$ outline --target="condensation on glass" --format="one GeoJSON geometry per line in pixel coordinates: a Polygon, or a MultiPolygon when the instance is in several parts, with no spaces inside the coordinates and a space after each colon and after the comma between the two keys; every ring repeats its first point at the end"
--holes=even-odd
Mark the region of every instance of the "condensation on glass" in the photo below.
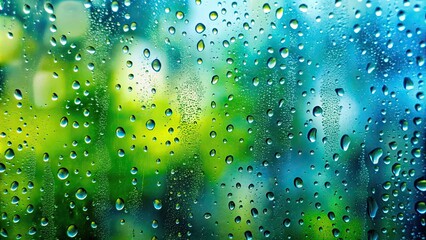
{"type": "Polygon", "coordinates": [[[419,0],[383,1],[356,0],[352,1],[211,1],[205,0],[173,1],[99,0],[0,0],[0,236],[12,239],[286,239],[426,239],[425,108],[424,83],[426,47],[426,2],[419,0]]]}

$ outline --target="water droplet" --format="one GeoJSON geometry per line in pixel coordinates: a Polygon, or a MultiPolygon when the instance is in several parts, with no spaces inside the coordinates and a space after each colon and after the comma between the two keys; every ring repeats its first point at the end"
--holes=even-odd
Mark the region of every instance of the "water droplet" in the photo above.
{"type": "Polygon", "coordinates": [[[219,76],[218,75],[214,75],[212,78],[211,83],[213,85],[215,85],[219,80],[219,76]]]}
{"type": "Polygon", "coordinates": [[[287,219],[284,219],[283,224],[285,227],[290,227],[291,223],[291,220],[289,218],[285,218],[287,219]]]}
{"type": "Polygon", "coordinates": [[[116,209],[119,211],[120,211],[124,208],[125,204],[124,200],[121,198],[117,198],[115,205],[116,209]]]}
{"type": "Polygon", "coordinates": [[[111,4],[111,9],[113,12],[117,12],[119,9],[119,5],[117,1],[113,1],[111,4]]]}
{"type": "Polygon", "coordinates": [[[200,52],[204,50],[205,46],[204,42],[205,41],[201,40],[197,43],[197,50],[200,52]]]}
{"type": "Polygon", "coordinates": [[[83,188],[79,188],[76,192],[75,194],[76,198],[80,200],[84,200],[87,196],[87,191],[83,188]]]}
{"type": "Polygon", "coordinates": [[[283,48],[282,48],[279,50],[282,58],[287,58],[289,55],[289,49],[285,47],[283,48]]]}
{"type": "Polygon", "coordinates": [[[300,4],[299,6],[299,10],[302,12],[307,12],[308,10],[308,6],[305,4],[300,4]]]}
{"type": "Polygon", "coordinates": [[[125,131],[122,127],[118,127],[116,130],[116,135],[118,138],[122,138],[125,137],[126,134],[125,131]]]}
{"type": "Polygon", "coordinates": [[[78,231],[77,227],[73,224],[71,225],[69,225],[67,229],[67,236],[71,238],[73,238],[77,236],[78,232],[78,231]]]}
{"type": "Polygon", "coordinates": [[[60,121],[60,126],[62,127],[66,127],[68,125],[68,121],[67,117],[62,117],[60,121]]]}
{"type": "Polygon", "coordinates": [[[294,180],[294,186],[297,188],[302,188],[303,186],[303,181],[300,177],[296,177],[294,180]]]}
{"type": "Polygon", "coordinates": [[[267,191],[266,196],[269,201],[273,201],[275,199],[274,194],[273,192],[268,192],[267,191]]]}
{"type": "Polygon", "coordinates": [[[366,69],[368,74],[372,73],[375,69],[376,65],[375,67],[375,64],[371,63],[368,63],[366,69]]]}
{"type": "Polygon", "coordinates": [[[68,178],[69,174],[69,172],[67,168],[60,168],[57,173],[57,175],[60,180],[64,180],[64,179],[68,178]]]}
{"type": "Polygon", "coordinates": [[[341,97],[344,96],[345,92],[343,88],[336,88],[335,91],[337,95],[341,97]]]}
{"type": "Polygon", "coordinates": [[[269,13],[271,10],[271,8],[269,4],[267,3],[265,3],[262,8],[263,8],[264,13],[269,13]]]}
{"type": "Polygon", "coordinates": [[[156,210],[160,210],[162,208],[162,204],[161,200],[156,199],[153,201],[153,205],[156,210]]]}
{"type": "Polygon", "coordinates": [[[9,148],[5,151],[4,155],[7,160],[11,160],[15,157],[14,150],[10,148],[9,148]]]}
{"type": "Polygon", "coordinates": [[[373,150],[368,154],[370,159],[373,164],[378,164],[379,161],[383,154],[383,149],[381,148],[376,148],[373,150]]]}
{"type": "Polygon", "coordinates": [[[195,29],[196,32],[200,34],[205,31],[205,25],[201,23],[197,23],[199,24],[196,24],[195,29]]]}
{"type": "Polygon", "coordinates": [[[31,8],[28,4],[24,4],[23,9],[24,14],[29,14],[31,12],[31,8]]]}
{"type": "Polygon", "coordinates": [[[19,89],[15,89],[14,95],[15,99],[20,100],[22,100],[23,97],[21,91],[19,89]]]}
{"type": "Polygon", "coordinates": [[[395,176],[399,176],[399,175],[401,171],[401,164],[397,163],[395,163],[392,167],[392,172],[395,176]]]}
{"type": "Polygon", "coordinates": [[[415,208],[417,212],[421,214],[425,214],[426,212],[426,202],[422,201],[420,201],[416,203],[415,208]]]}
{"type": "Polygon", "coordinates": [[[184,18],[184,13],[181,11],[177,11],[176,14],[176,18],[180,20],[184,18]]]}
{"type": "Polygon", "coordinates": [[[276,58],[272,57],[268,59],[267,64],[268,68],[272,69],[273,68],[276,66],[276,58]]]}
{"type": "Polygon", "coordinates": [[[205,219],[210,219],[212,217],[211,213],[205,213],[204,216],[205,219]]]}
{"type": "Polygon", "coordinates": [[[368,197],[367,202],[367,211],[369,215],[371,218],[375,218],[376,215],[378,210],[378,205],[375,199],[371,197],[368,197]]]}
{"type": "Polygon", "coordinates": [[[410,78],[406,77],[404,79],[403,85],[406,90],[410,90],[414,88],[414,84],[412,80],[410,78]]]}
{"type": "Polygon", "coordinates": [[[165,115],[169,117],[173,114],[173,113],[172,109],[169,108],[165,110],[165,115]]]}
{"type": "Polygon", "coordinates": [[[292,19],[290,22],[290,27],[293,29],[297,29],[298,27],[298,21],[296,19],[292,19]]]}
{"type": "Polygon", "coordinates": [[[311,128],[313,129],[310,129],[307,136],[309,141],[311,142],[315,142],[316,140],[317,133],[317,129],[315,128],[311,128]]]}
{"type": "Polygon", "coordinates": [[[232,155],[228,155],[225,159],[225,161],[227,164],[231,164],[232,163],[234,159],[232,155]]]}
{"type": "Polygon", "coordinates": [[[281,19],[283,15],[284,11],[283,7],[281,7],[277,9],[276,12],[276,17],[277,19],[281,19]]]}
{"type": "Polygon", "coordinates": [[[52,4],[50,3],[45,3],[44,6],[45,11],[50,14],[53,14],[54,10],[54,8],[52,4]]]}
{"type": "Polygon", "coordinates": [[[319,106],[315,106],[313,109],[313,115],[316,117],[318,117],[322,115],[323,111],[323,109],[319,106]]]}
{"type": "Polygon", "coordinates": [[[155,121],[153,119],[149,119],[146,123],[146,128],[149,130],[153,130],[155,127],[155,121]]]}
{"type": "Polygon", "coordinates": [[[213,12],[210,12],[209,16],[210,20],[215,21],[218,17],[218,13],[215,11],[211,11],[213,12]]]}
{"type": "Polygon", "coordinates": [[[415,186],[418,190],[423,192],[426,191],[426,179],[422,178],[418,178],[420,179],[415,180],[414,184],[415,186]]]}
{"type": "Polygon", "coordinates": [[[156,72],[159,72],[161,69],[161,63],[158,59],[154,59],[156,60],[153,60],[151,65],[153,70],[156,72]]]}
{"type": "Polygon", "coordinates": [[[340,143],[341,147],[343,151],[347,151],[350,145],[351,141],[350,137],[349,136],[345,134],[345,135],[342,136],[340,143]]]}
{"type": "Polygon", "coordinates": [[[146,48],[143,50],[143,54],[145,58],[149,58],[150,56],[150,50],[146,48]]]}

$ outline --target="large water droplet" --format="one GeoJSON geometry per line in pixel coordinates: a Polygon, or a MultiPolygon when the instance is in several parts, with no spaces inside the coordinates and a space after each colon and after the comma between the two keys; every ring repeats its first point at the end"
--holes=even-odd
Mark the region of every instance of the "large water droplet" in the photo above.
{"type": "Polygon", "coordinates": [[[272,57],[268,59],[267,64],[268,68],[272,69],[273,68],[276,66],[276,58],[272,57]]]}
{"type": "Polygon", "coordinates": [[[162,208],[162,204],[161,200],[156,199],[153,201],[153,205],[156,210],[160,210],[162,208]]]}
{"type": "Polygon", "coordinates": [[[347,151],[350,145],[351,141],[351,140],[349,136],[345,134],[345,135],[342,136],[340,143],[342,150],[347,151]]]}
{"type": "Polygon", "coordinates": [[[426,202],[422,201],[420,201],[416,203],[415,208],[417,212],[421,214],[425,214],[426,212],[426,202]]]}
{"type": "Polygon", "coordinates": [[[15,156],[13,149],[9,148],[5,151],[4,155],[7,160],[10,160],[14,158],[15,156]]]}
{"type": "Polygon", "coordinates": [[[125,131],[122,127],[118,127],[116,130],[116,135],[118,138],[122,138],[125,137],[126,134],[125,131]]]}
{"type": "Polygon", "coordinates": [[[410,90],[414,88],[414,84],[412,80],[410,78],[406,77],[405,76],[403,83],[403,85],[406,90],[410,90]]]}
{"type": "Polygon", "coordinates": [[[68,121],[67,117],[62,117],[60,121],[60,126],[62,127],[66,127],[68,125],[68,121]]]}
{"type": "Polygon", "coordinates": [[[69,172],[67,168],[60,168],[57,173],[57,175],[60,180],[64,180],[64,179],[68,178],[69,174],[69,172]]]}
{"type": "Polygon", "coordinates": [[[155,127],[155,121],[153,119],[149,119],[146,123],[146,128],[149,130],[153,130],[155,127]]]}
{"type": "Polygon", "coordinates": [[[125,205],[124,200],[121,198],[117,198],[115,205],[116,209],[119,211],[123,209],[125,205]]]}
{"type": "Polygon", "coordinates": [[[296,177],[294,180],[294,186],[297,188],[302,188],[303,186],[303,181],[300,177],[296,177]]]}
{"type": "Polygon", "coordinates": [[[154,59],[152,62],[151,67],[152,65],[152,69],[156,72],[159,72],[161,69],[161,63],[158,59],[154,59]]]}
{"type": "Polygon", "coordinates": [[[317,129],[315,128],[313,128],[309,130],[307,137],[310,142],[315,142],[316,140],[317,133],[317,129]]]}
{"type": "Polygon", "coordinates": [[[415,186],[418,190],[423,192],[426,191],[426,179],[422,178],[417,178],[419,179],[415,180],[414,184],[415,186]]]}
{"type": "Polygon", "coordinates": [[[15,89],[14,94],[15,99],[19,100],[23,100],[21,99],[23,98],[21,90],[17,89],[15,89]]]}
{"type": "Polygon", "coordinates": [[[320,106],[316,106],[313,108],[313,112],[312,112],[315,117],[318,117],[322,115],[323,111],[323,110],[320,106]]]}
{"type": "Polygon", "coordinates": [[[84,200],[87,196],[87,191],[83,188],[79,188],[76,192],[75,194],[76,198],[80,200],[84,200]]]}
{"type": "Polygon", "coordinates": [[[73,238],[77,236],[78,232],[78,231],[77,227],[73,224],[71,225],[69,225],[67,229],[67,236],[71,238],[73,238]]]}
{"type": "Polygon", "coordinates": [[[283,7],[281,7],[277,9],[276,12],[276,17],[277,19],[281,19],[283,16],[284,11],[283,7]]]}
{"type": "Polygon", "coordinates": [[[200,52],[204,50],[205,46],[204,42],[205,41],[201,40],[197,43],[197,50],[200,52]]]}
{"type": "Polygon", "coordinates": [[[370,217],[373,218],[376,216],[378,209],[378,205],[375,199],[371,197],[368,197],[367,202],[367,211],[370,217]]]}
{"type": "Polygon", "coordinates": [[[373,150],[368,154],[370,159],[373,164],[378,164],[379,161],[383,154],[383,149],[381,148],[376,148],[373,150]]]}
{"type": "Polygon", "coordinates": [[[195,29],[196,32],[200,34],[201,33],[205,31],[205,25],[201,23],[197,23],[199,24],[196,24],[195,29]]]}
{"type": "Polygon", "coordinates": [[[287,58],[289,55],[289,49],[285,47],[283,49],[282,47],[279,51],[281,55],[282,58],[287,58]]]}

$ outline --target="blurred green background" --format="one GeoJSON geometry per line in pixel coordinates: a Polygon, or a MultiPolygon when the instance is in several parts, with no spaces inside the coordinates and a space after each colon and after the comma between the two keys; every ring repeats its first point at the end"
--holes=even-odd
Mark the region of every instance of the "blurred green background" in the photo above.
{"type": "Polygon", "coordinates": [[[426,188],[424,96],[426,5],[421,0],[387,1],[214,1],[54,0],[48,1],[0,0],[0,154],[0,236],[13,239],[284,239],[425,239],[426,188]]]}

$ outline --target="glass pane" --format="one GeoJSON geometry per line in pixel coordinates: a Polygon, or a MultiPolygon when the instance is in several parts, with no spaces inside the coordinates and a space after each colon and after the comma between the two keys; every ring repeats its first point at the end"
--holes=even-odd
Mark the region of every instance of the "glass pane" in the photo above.
{"type": "Polygon", "coordinates": [[[426,239],[425,108],[424,83],[426,47],[426,2],[419,0],[387,1],[248,1],[216,1],[200,0],[176,1],[94,0],[0,0],[0,236],[14,239],[282,239],[426,239]]]}

